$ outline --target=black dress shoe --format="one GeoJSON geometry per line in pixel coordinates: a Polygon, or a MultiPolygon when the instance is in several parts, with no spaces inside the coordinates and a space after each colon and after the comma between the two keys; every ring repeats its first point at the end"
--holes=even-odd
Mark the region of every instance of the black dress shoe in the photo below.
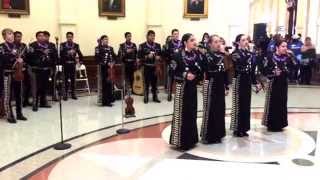
{"type": "Polygon", "coordinates": [[[25,118],[22,114],[17,116],[17,120],[26,121],[27,121],[27,120],[26,116],[25,118]]]}
{"type": "Polygon", "coordinates": [[[30,102],[26,101],[23,103],[23,107],[32,106],[32,104],[30,102]]]}
{"type": "Polygon", "coordinates": [[[32,107],[33,112],[37,112],[38,111],[38,107],[35,105],[33,105],[33,109],[32,107]]]}
{"type": "Polygon", "coordinates": [[[201,143],[206,145],[209,144],[211,144],[206,140],[202,140],[201,143]]]}
{"type": "Polygon", "coordinates": [[[72,95],[72,97],[70,97],[74,100],[75,100],[79,99],[75,96],[77,95],[72,95]]]}
{"type": "Polygon", "coordinates": [[[202,141],[202,143],[207,145],[214,144],[218,144],[222,143],[221,139],[217,139],[219,140],[211,140],[207,141],[207,140],[202,141]]]}
{"type": "Polygon", "coordinates": [[[14,117],[10,117],[7,119],[9,123],[14,124],[18,123],[17,122],[15,118],[14,117]]]}
{"type": "Polygon", "coordinates": [[[68,99],[67,95],[66,97],[65,95],[63,98],[64,101],[67,101],[68,99]]]}
{"type": "Polygon", "coordinates": [[[161,103],[161,101],[157,98],[159,97],[154,97],[153,100],[153,102],[157,103],[161,103]]]}
{"type": "Polygon", "coordinates": [[[236,131],[233,133],[234,138],[235,137],[244,137],[244,134],[240,132],[236,131]]]}
{"type": "Polygon", "coordinates": [[[148,104],[148,98],[144,98],[144,104],[148,104]]]}
{"type": "Polygon", "coordinates": [[[222,143],[222,140],[220,139],[216,140],[214,140],[210,143],[213,144],[218,144],[222,143]]]}
{"type": "Polygon", "coordinates": [[[38,107],[45,108],[51,108],[51,106],[47,104],[42,104],[38,107]]]}
{"type": "Polygon", "coordinates": [[[271,132],[283,132],[283,129],[274,129],[268,128],[268,131],[271,132]]]}
{"type": "Polygon", "coordinates": [[[113,104],[109,103],[109,104],[102,105],[108,107],[113,107],[113,104]]]}

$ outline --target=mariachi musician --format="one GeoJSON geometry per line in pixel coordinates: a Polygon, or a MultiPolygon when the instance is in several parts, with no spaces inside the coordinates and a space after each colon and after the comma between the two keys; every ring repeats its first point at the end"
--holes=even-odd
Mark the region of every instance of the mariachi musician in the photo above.
{"type": "Polygon", "coordinates": [[[33,103],[33,111],[38,111],[38,107],[47,108],[52,108],[48,103],[47,98],[47,90],[49,87],[49,78],[52,70],[56,63],[57,51],[52,48],[46,41],[44,32],[40,31],[36,33],[37,41],[30,44],[29,48],[28,59],[27,63],[31,68],[32,89],[33,103]],[[38,105],[40,99],[40,107],[38,105]]]}
{"type": "Polygon", "coordinates": [[[108,43],[109,39],[108,36],[104,35],[99,39],[99,44],[95,49],[95,59],[98,64],[98,101],[99,103],[101,98],[101,102],[102,106],[106,106],[111,107],[113,106],[114,99],[113,92],[113,80],[114,78],[113,67],[116,60],[116,55],[115,55],[113,47],[109,46],[108,43]]]}
{"type": "Polygon", "coordinates": [[[75,92],[76,64],[78,63],[76,59],[77,54],[79,58],[79,63],[82,64],[83,60],[83,56],[81,52],[78,44],[73,42],[74,35],[73,32],[67,32],[66,35],[67,41],[63,43],[61,43],[60,48],[60,50],[61,62],[64,68],[65,80],[65,94],[63,98],[65,101],[68,100],[69,84],[69,78],[71,82],[71,98],[75,100],[77,99],[75,92]]]}
{"type": "MultiPolygon", "coordinates": [[[[31,94],[31,84],[30,77],[28,72],[28,68],[26,65],[25,61],[24,60],[24,65],[23,72],[24,76],[23,85],[23,98],[22,96],[23,102],[23,107],[29,106],[33,105],[29,102],[29,98],[31,94]]],[[[26,44],[22,42],[22,32],[18,31],[15,31],[14,34],[14,42],[18,49],[23,49],[21,56],[25,58],[27,55],[28,50],[26,44]]]]}
{"type": "Polygon", "coordinates": [[[129,31],[125,33],[125,37],[126,41],[124,43],[120,44],[120,47],[118,53],[119,56],[121,61],[124,63],[125,69],[125,73],[126,89],[130,88],[131,90],[133,87],[134,77],[134,73],[137,61],[137,48],[136,44],[131,41],[132,37],[132,35],[129,31]]]}
{"type": "MultiPolygon", "coordinates": [[[[55,77],[56,73],[56,64],[58,61],[58,45],[56,41],[56,43],[56,44],[50,41],[50,36],[51,36],[49,32],[47,31],[43,31],[44,35],[45,42],[48,46],[48,48],[50,52],[50,57],[49,55],[50,61],[51,61],[55,63],[50,69],[50,75],[51,83],[50,87],[52,91],[52,97],[53,101],[58,101],[57,96],[56,85],[56,81],[55,77]]],[[[56,39],[57,42],[58,39],[56,39]]]]}
{"type": "Polygon", "coordinates": [[[149,88],[151,84],[152,89],[153,99],[154,102],[158,103],[162,102],[158,99],[157,92],[157,83],[156,66],[158,62],[159,64],[161,52],[161,48],[160,44],[154,42],[155,40],[155,33],[153,30],[149,30],[147,34],[147,41],[144,43],[140,44],[139,48],[138,57],[142,62],[144,66],[144,81],[145,79],[144,103],[147,104],[149,100],[149,88]]]}
{"type": "Polygon", "coordinates": [[[24,121],[28,119],[22,115],[22,90],[23,72],[23,68],[24,60],[25,56],[26,46],[16,46],[14,42],[14,32],[10,29],[5,29],[2,31],[2,35],[5,42],[0,45],[0,58],[2,62],[2,66],[4,70],[4,107],[8,122],[11,123],[16,123],[16,120],[22,120],[24,121]],[[11,101],[13,97],[16,102],[16,119],[13,113],[11,101]],[[13,92],[13,95],[10,93],[13,92]]]}
{"type": "Polygon", "coordinates": [[[176,64],[174,60],[173,59],[175,54],[179,52],[180,49],[181,51],[182,45],[181,40],[179,40],[179,30],[177,29],[173,29],[171,34],[172,36],[172,40],[169,42],[168,47],[168,52],[167,54],[169,55],[168,70],[168,84],[167,82],[168,88],[168,101],[171,101],[172,99],[172,88],[174,80],[174,71],[176,64]]]}

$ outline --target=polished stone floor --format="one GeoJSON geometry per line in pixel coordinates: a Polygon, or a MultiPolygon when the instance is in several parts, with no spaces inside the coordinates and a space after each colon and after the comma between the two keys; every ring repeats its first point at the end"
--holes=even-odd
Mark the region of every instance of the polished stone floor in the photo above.
{"type": "MultiPolygon", "coordinates": [[[[258,125],[259,120],[254,119],[253,124],[257,126],[251,130],[249,138],[235,138],[229,135],[224,140],[222,144],[210,145],[203,145],[200,143],[192,150],[183,152],[177,151],[171,148],[167,142],[170,131],[170,123],[164,123],[136,130],[125,136],[115,137],[102,141],[73,154],[55,163],[46,166],[36,173],[29,176],[30,180],[50,180],[95,179],[99,180],[106,179],[120,180],[127,179],[170,179],[174,177],[177,179],[193,179],[199,176],[205,178],[217,176],[221,177],[225,176],[228,168],[236,168],[233,173],[238,173],[237,176],[230,174],[227,179],[237,177],[242,177],[240,173],[263,173],[263,169],[274,172],[270,174],[265,175],[259,179],[275,178],[273,174],[281,172],[280,177],[294,177],[308,170],[308,175],[320,175],[319,169],[320,167],[319,154],[314,152],[320,147],[316,140],[318,136],[317,131],[304,131],[301,129],[289,127],[282,133],[268,133],[265,129],[258,125]],[[253,167],[256,172],[251,172],[253,167]]],[[[301,122],[305,114],[295,113],[290,113],[291,117],[297,116],[301,122]]],[[[258,118],[262,113],[255,113],[258,118]]],[[[254,179],[251,176],[247,179],[254,179]]]]}
{"type": "MultiPolygon", "coordinates": [[[[81,98],[77,101],[63,102],[63,113],[65,138],[70,140],[74,148],[62,152],[53,150],[51,146],[59,141],[59,113],[58,104],[53,104],[53,109],[42,109],[37,113],[33,113],[29,108],[24,111],[29,120],[15,125],[9,124],[4,120],[0,120],[0,147],[0,164],[1,170],[0,179],[18,179],[25,176],[29,177],[43,173],[47,175],[39,179],[57,179],[62,180],[67,179],[85,179],[87,173],[97,172],[97,179],[111,178],[115,180],[120,179],[154,179],[149,177],[156,176],[160,179],[173,179],[158,171],[170,173],[175,165],[183,164],[186,169],[191,168],[197,165],[206,167],[201,171],[221,165],[221,174],[226,169],[237,165],[240,161],[244,169],[255,163],[260,163],[267,168],[278,169],[271,165],[277,164],[281,166],[300,167],[294,163],[306,164],[310,161],[315,165],[311,167],[318,167],[319,157],[319,138],[318,129],[320,129],[320,87],[302,87],[292,86],[289,90],[289,120],[290,125],[284,133],[276,134],[269,134],[259,125],[265,94],[254,94],[252,99],[254,118],[252,122],[253,128],[248,139],[237,139],[227,136],[221,146],[205,146],[200,144],[192,151],[182,154],[172,150],[166,142],[170,129],[169,124],[164,123],[171,120],[173,102],[167,102],[164,93],[160,95],[163,102],[160,104],[150,103],[146,105],[142,103],[142,97],[134,97],[137,117],[129,119],[124,119],[130,129],[143,128],[135,138],[127,139],[116,135],[111,143],[108,138],[104,142],[100,141],[114,135],[122,120],[121,111],[121,101],[117,102],[113,108],[97,107],[95,96],[81,98]],[[146,126],[159,124],[160,128],[156,129],[157,133],[145,136],[146,126]],[[68,172],[69,178],[62,172],[71,164],[77,164],[68,172]],[[122,147],[129,147],[131,154],[121,154],[122,147]],[[80,169],[90,167],[90,171],[83,171],[80,169]],[[98,176],[101,168],[108,171],[104,171],[98,176]],[[75,163],[75,160],[84,160],[83,162],[75,163]],[[93,143],[97,145],[85,148],[93,143]],[[59,159],[68,154],[67,158],[59,159]],[[119,173],[125,177],[118,177],[119,173]],[[87,163],[95,163],[91,166],[87,163]],[[77,174],[82,176],[72,176],[77,174]]],[[[231,98],[230,95],[227,99],[227,108],[231,107],[231,98]]],[[[198,103],[201,112],[202,104],[198,103]]],[[[202,97],[199,93],[199,102],[202,97]]],[[[197,116],[202,116],[200,111],[197,116]]],[[[188,177],[194,177],[190,173],[188,177]]]]}

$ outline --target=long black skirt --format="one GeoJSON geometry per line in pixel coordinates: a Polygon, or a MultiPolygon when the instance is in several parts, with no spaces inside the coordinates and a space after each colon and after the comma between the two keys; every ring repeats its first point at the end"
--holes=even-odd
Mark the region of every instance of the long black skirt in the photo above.
{"type": "Polygon", "coordinates": [[[287,108],[288,90],[288,84],[287,77],[286,75],[282,75],[272,79],[269,83],[266,95],[265,110],[262,124],[272,131],[278,131],[288,126],[287,108]]]}
{"type": "Polygon", "coordinates": [[[224,77],[224,73],[220,74],[217,74],[213,77],[208,80],[205,80],[203,86],[203,99],[204,97],[203,106],[203,118],[201,132],[201,140],[207,143],[211,143],[216,142],[222,139],[226,135],[225,124],[225,94],[224,77]]]}
{"type": "Polygon", "coordinates": [[[251,115],[250,117],[251,109],[251,86],[252,82],[250,74],[238,74],[233,80],[233,85],[232,104],[231,123],[231,127],[230,129],[235,132],[240,132],[244,133],[250,130],[250,121],[251,115]]]}
{"type": "Polygon", "coordinates": [[[187,150],[193,148],[198,141],[197,118],[197,86],[196,88],[197,82],[195,81],[185,81],[181,82],[176,82],[176,93],[174,103],[174,110],[172,123],[172,127],[170,139],[170,144],[181,150],[187,150]]]}

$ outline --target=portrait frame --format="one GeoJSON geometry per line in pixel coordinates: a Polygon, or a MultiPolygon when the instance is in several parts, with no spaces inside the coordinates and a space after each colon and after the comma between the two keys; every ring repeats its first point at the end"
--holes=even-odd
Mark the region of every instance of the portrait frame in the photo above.
{"type": "Polygon", "coordinates": [[[126,13],[125,14],[126,1],[124,0],[114,0],[114,1],[119,3],[120,5],[121,6],[116,8],[118,9],[113,10],[109,10],[106,4],[110,1],[108,0],[98,0],[99,16],[104,17],[125,17],[126,13]]]}
{"type": "MultiPolygon", "coordinates": [[[[7,7],[11,4],[9,0],[0,0],[0,14],[5,14],[26,15],[30,15],[30,0],[19,0],[21,1],[19,4],[19,2],[12,4],[17,6],[17,8],[7,7]],[[23,6],[25,7],[20,7],[23,6]]],[[[10,0],[12,1],[14,0],[10,0]]]]}
{"type": "Polygon", "coordinates": [[[202,13],[196,13],[192,12],[190,5],[192,0],[184,0],[184,13],[183,17],[186,18],[208,18],[208,1],[210,0],[203,0],[203,8],[202,13]]]}

